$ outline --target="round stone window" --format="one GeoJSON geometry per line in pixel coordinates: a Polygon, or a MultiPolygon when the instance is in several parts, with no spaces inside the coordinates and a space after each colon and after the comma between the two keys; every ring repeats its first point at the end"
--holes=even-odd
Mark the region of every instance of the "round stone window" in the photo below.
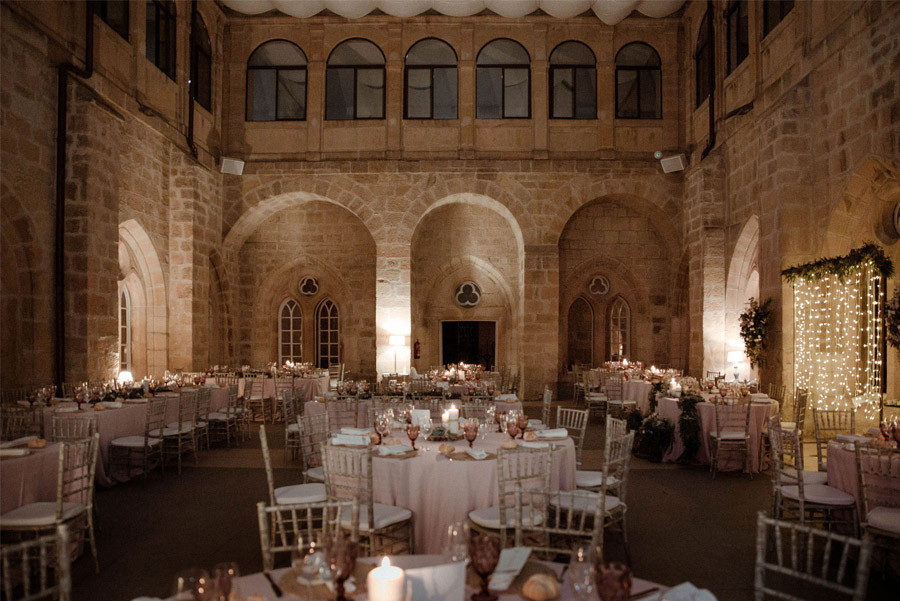
{"type": "Polygon", "coordinates": [[[299,281],[298,288],[301,295],[308,296],[313,296],[317,294],[319,290],[319,284],[316,278],[310,276],[306,276],[299,281]]]}
{"type": "Polygon", "coordinates": [[[589,292],[594,295],[603,296],[609,292],[610,286],[608,279],[605,276],[599,275],[592,279],[589,285],[589,292]]]}
{"type": "Polygon", "coordinates": [[[473,281],[465,281],[458,285],[455,290],[454,297],[458,305],[465,308],[469,308],[477,306],[480,302],[481,298],[481,291],[479,285],[473,281]]]}

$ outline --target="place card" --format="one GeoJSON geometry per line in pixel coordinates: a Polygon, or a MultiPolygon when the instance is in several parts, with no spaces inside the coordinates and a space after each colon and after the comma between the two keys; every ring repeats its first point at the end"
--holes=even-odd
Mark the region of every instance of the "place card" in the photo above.
{"type": "Polygon", "coordinates": [[[496,591],[504,591],[509,589],[515,579],[522,570],[529,557],[532,549],[528,547],[514,547],[505,549],[501,553],[496,568],[489,582],[489,589],[496,591]]]}
{"type": "Polygon", "coordinates": [[[336,434],[331,440],[331,444],[339,446],[354,446],[358,447],[363,446],[368,446],[370,440],[365,436],[357,436],[342,434],[336,434]]]}

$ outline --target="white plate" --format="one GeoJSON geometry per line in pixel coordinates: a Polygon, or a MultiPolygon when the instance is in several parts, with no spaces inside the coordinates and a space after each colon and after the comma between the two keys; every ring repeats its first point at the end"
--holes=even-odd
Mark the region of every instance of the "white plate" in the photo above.
{"type": "Polygon", "coordinates": [[[55,409],[55,413],[70,413],[77,412],[80,410],[76,407],[62,407],[64,408],[59,408],[55,409]]]}

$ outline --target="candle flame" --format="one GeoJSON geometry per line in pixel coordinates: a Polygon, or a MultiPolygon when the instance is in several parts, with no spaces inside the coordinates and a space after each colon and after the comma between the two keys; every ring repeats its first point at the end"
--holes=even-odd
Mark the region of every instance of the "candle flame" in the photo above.
{"type": "Polygon", "coordinates": [[[390,562],[388,557],[386,555],[383,559],[382,563],[382,567],[390,567],[390,562]]]}

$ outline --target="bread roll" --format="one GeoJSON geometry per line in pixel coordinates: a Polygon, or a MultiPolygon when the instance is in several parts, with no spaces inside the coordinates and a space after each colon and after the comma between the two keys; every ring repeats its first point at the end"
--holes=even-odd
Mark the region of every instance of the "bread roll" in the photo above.
{"type": "Polygon", "coordinates": [[[30,440],[27,444],[27,447],[30,448],[37,449],[41,448],[45,448],[47,444],[47,440],[40,438],[30,440]]]}
{"type": "Polygon", "coordinates": [[[547,601],[555,598],[559,596],[560,590],[556,579],[546,574],[533,574],[525,583],[522,590],[522,595],[533,601],[547,601]]]}
{"type": "Polygon", "coordinates": [[[93,410],[96,411],[101,411],[105,410],[105,406],[101,403],[98,402],[93,405],[93,410]]]}
{"type": "Polygon", "coordinates": [[[528,441],[535,441],[539,438],[538,437],[536,433],[532,431],[526,431],[523,436],[523,440],[528,441]]]}
{"type": "Polygon", "coordinates": [[[509,449],[513,449],[517,448],[518,444],[516,440],[512,439],[507,439],[509,440],[505,440],[500,444],[501,448],[509,450],[509,449]]]}

